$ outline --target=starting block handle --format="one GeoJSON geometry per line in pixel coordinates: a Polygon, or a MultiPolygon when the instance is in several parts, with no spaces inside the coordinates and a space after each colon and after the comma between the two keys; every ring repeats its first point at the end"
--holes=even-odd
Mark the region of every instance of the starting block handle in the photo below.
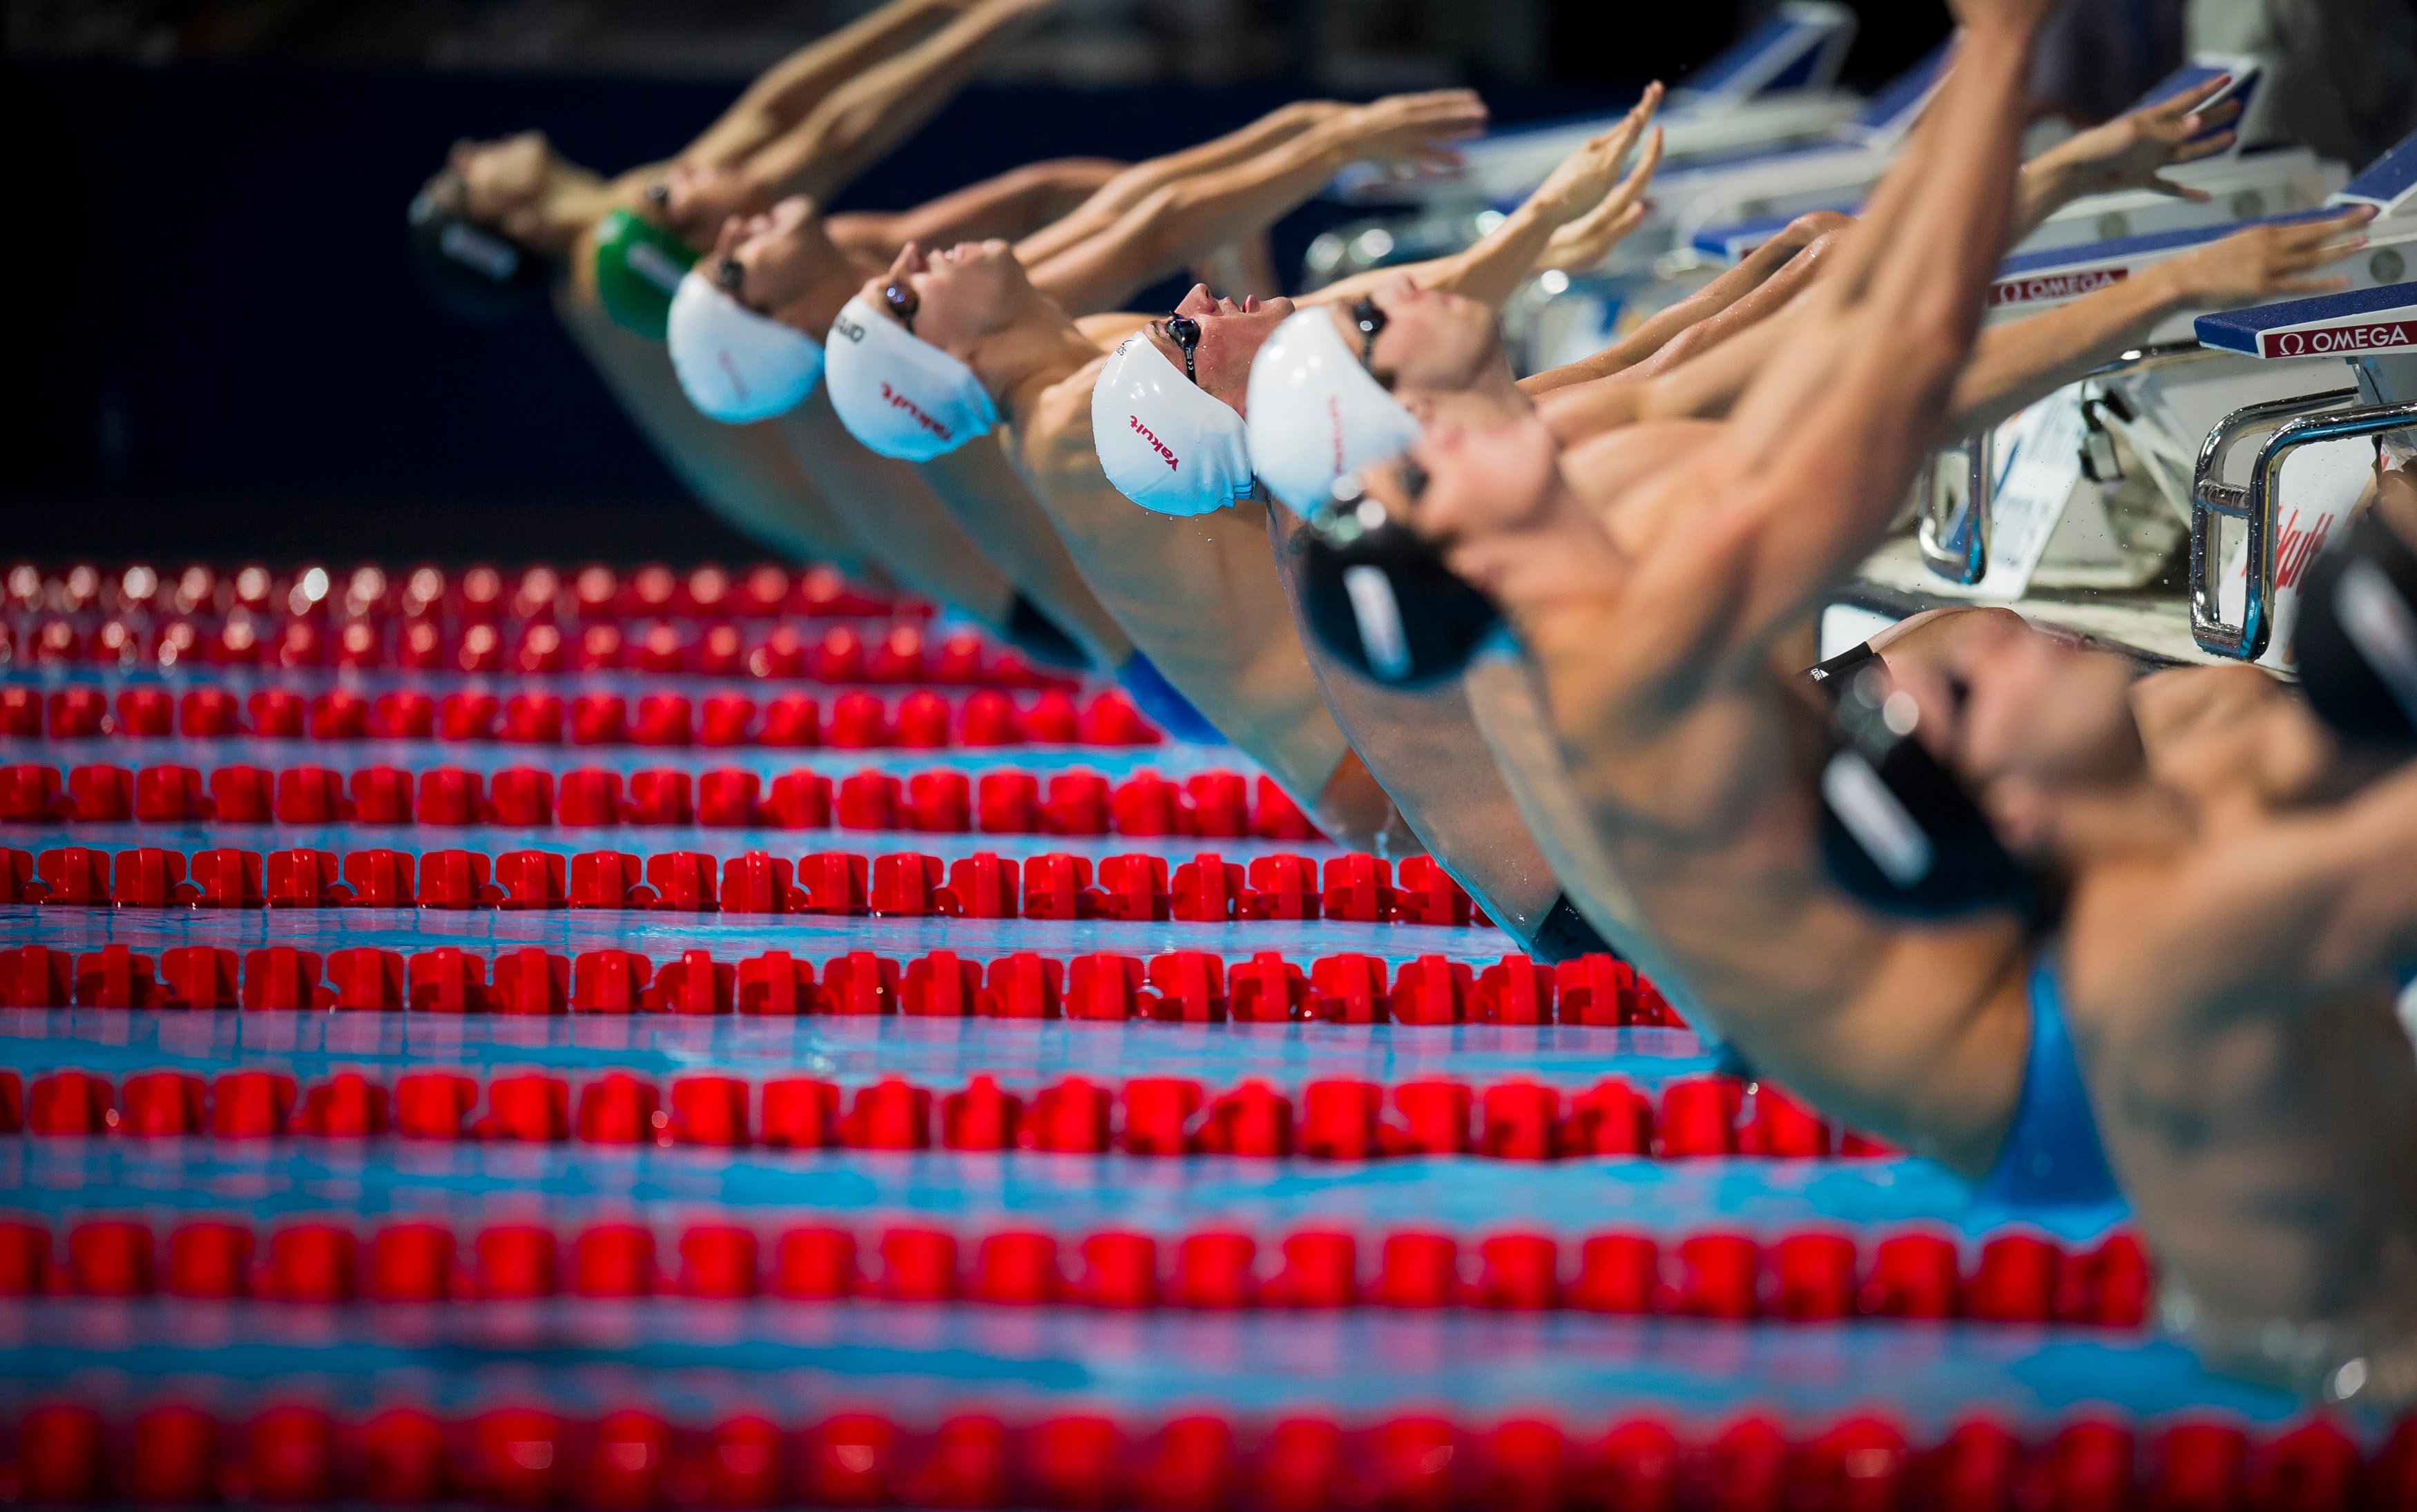
{"type": "Polygon", "coordinates": [[[1917,481],[1917,544],[1925,566],[1932,573],[1951,582],[1968,587],[1980,582],[1989,566],[1994,429],[1985,429],[1940,449],[1917,481]],[[1942,465],[1960,456],[1966,481],[1963,517],[1959,530],[1952,511],[1941,510],[1938,483],[1942,465]]]}
{"type": "Polygon", "coordinates": [[[2417,421],[2417,404],[2366,406],[2332,414],[2325,413],[2358,401],[2358,389],[2345,388],[2252,404],[2228,415],[2209,433],[2195,471],[2190,541],[2190,604],[2194,642],[2205,652],[2252,661],[2263,655],[2271,640],[2277,495],[2280,472],[2290,455],[2303,446],[2404,429],[2417,421]],[[2219,521],[2227,518],[2243,521],[2246,529],[2243,615],[2238,625],[2224,620],[2221,608],[2219,521]],[[2223,465],[2240,441],[2259,431],[2272,431],[2254,461],[2247,486],[2223,482],[2223,465]]]}
{"type": "MultiPolygon", "coordinates": [[[[1989,567],[1996,465],[1994,426],[1941,449],[1916,482],[1917,546],[1926,567],[1938,577],[1961,586],[1974,586],[1985,577],[1989,567]],[[1957,534],[1952,512],[1941,510],[1938,496],[1939,464],[1959,452],[1964,460],[1967,503],[1964,530],[1957,534]]],[[[2194,341],[2146,345],[2089,371],[2080,381],[2107,379],[2167,365],[2203,360],[2212,355],[2194,341]]]]}

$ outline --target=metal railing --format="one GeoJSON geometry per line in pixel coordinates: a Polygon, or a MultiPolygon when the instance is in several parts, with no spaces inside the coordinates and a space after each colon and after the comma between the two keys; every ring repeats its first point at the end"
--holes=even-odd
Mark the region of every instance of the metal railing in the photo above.
{"type": "Polygon", "coordinates": [[[2191,522],[2190,594],[2193,638],[2199,647],[2212,654],[2252,661],[2262,655],[2270,643],[2275,586],[2275,532],[2280,472],[2291,454],[2306,446],[2417,427],[2417,403],[2363,406],[2336,414],[2324,414],[2360,399],[2357,388],[2344,388],[2248,405],[2228,415],[2209,433],[2195,472],[2191,522]],[[2242,617],[2238,624],[2223,619],[2218,560],[2220,521],[2237,519],[2244,523],[2245,583],[2242,617]],[[2222,482],[2223,468],[2236,446],[2251,433],[2272,430],[2257,452],[2246,485],[2222,482]]]}
{"type": "Polygon", "coordinates": [[[1939,449],[1917,480],[1917,542],[1923,563],[1933,574],[1964,587],[1978,583],[1986,573],[1989,558],[1994,430],[1982,431],[1939,449]],[[1942,508],[1942,477],[1954,474],[1959,457],[1964,479],[1963,499],[1942,508]]]}
{"type": "MultiPolygon", "coordinates": [[[[1996,461],[1993,427],[1941,448],[1932,464],[1917,480],[1917,544],[1927,569],[1945,581],[1967,587],[1980,582],[1989,567],[1996,461]],[[1958,453],[1963,457],[1966,486],[1963,508],[1940,510],[1940,465],[1958,453]]],[[[2076,384],[2222,355],[2193,341],[2147,345],[2081,375],[2076,384]]]]}

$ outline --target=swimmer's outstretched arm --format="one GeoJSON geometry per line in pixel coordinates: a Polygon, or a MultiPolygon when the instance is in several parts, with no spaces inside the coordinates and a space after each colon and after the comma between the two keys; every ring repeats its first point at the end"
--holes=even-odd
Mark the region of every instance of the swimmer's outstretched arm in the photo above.
{"type": "Polygon", "coordinates": [[[1619,426],[1652,420],[1722,417],[1768,359],[1782,347],[1793,326],[1789,309],[1827,265],[1839,236],[1834,231],[1821,236],[1758,287],[1673,338],[1649,359],[1622,370],[1546,391],[1536,399],[1537,407],[1559,443],[1571,446],[1619,426]]]}
{"type": "Polygon", "coordinates": [[[2339,290],[2348,280],[2306,276],[2365,244],[2358,230],[2373,218],[2374,207],[2362,205],[2321,219],[2249,228],[2039,315],[1984,331],[1954,388],[1947,433],[1966,434],[1994,424],[2121,355],[2176,311],[2193,309],[2227,309],[2339,290]]]}
{"type": "Polygon", "coordinates": [[[1072,312],[1087,313],[1116,307],[1135,293],[1217,248],[1255,234],[1310,197],[1341,167],[1354,160],[1419,161],[1448,156],[1451,144],[1482,129],[1485,109],[1472,91],[1448,90],[1392,97],[1331,116],[1269,150],[1227,168],[1178,180],[1149,194],[1109,227],[1031,269],[1034,286],[1072,312]]]}
{"type": "Polygon", "coordinates": [[[798,192],[823,202],[931,118],[953,97],[990,51],[1020,25],[1048,8],[1055,0],[980,0],[941,29],[905,52],[855,76],[821,101],[792,129],[750,157],[743,168],[766,201],[798,192]]]}
{"type": "Polygon", "coordinates": [[[2025,164],[2017,178],[2015,213],[2009,238],[2018,242],[2058,209],[2082,196],[2129,189],[2147,189],[2193,202],[2206,202],[2210,192],[2166,178],[2161,170],[2217,154],[2231,146],[2242,103],[2236,99],[2205,112],[2197,108],[2231,82],[2226,74],[2161,102],[2153,102],[2067,139],[2025,164]]]}
{"type": "Polygon", "coordinates": [[[1724,538],[1735,546],[1728,627],[1719,639],[1733,652],[1758,658],[1771,637],[1798,619],[1812,597],[1861,560],[1883,537],[1919,457],[1937,442],[1953,380],[1967,359],[1979,320],[1981,291],[2004,250],[2029,53],[2049,0],[1973,0],[1962,52],[1904,163],[1884,181],[1866,214],[1840,241],[1832,268],[1806,292],[1800,325],[1737,401],[1724,445],[1711,450],[1698,476],[1675,481],[1710,501],[1697,514],[1716,554],[1724,538]]]}
{"type": "Polygon", "coordinates": [[[833,243],[856,254],[889,263],[908,241],[927,247],[948,247],[959,242],[1017,237],[1056,222],[1125,170],[1127,165],[1106,159],[1073,158],[1038,161],[964,188],[906,211],[891,213],[851,212],[825,218],[825,227],[833,243]]]}
{"type": "Polygon", "coordinates": [[[1302,305],[1330,304],[1358,298],[1407,273],[1421,288],[1447,290],[1499,309],[1547,257],[1556,233],[1588,218],[1612,199],[1621,203],[1620,214],[1641,199],[1662,149],[1658,127],[1647,138],[1646,128],[1664,93],[1657,83],[1619,124],[1583,144],[1566,159],[1530,197],[1477,243],[1458,254],[1402,267],[1376,269],[1332,284],[1302,298],[1302,305]],[[1646,149],[1624,178],[1619,168],[1640,138],[1646,138],[1646,149]]]}
{"type": "Polygon", "coordinates": [[[1309,100],[1286,104],[1239,129],[1195,146],[1132,164],[1104,183],[1056,222],[1032,233],[1016,246],[1019,259],[1030,269],[1094,236],[1109,231],[1130,210],[1171,183],[1233,167],[1298,138],[1306,131],[1356,108],[1335,101],[1309,100]]]}
{"type": "MultiPolygon", "coordinates": [[[[1797,254],[1819,237],[1851,224],[1851,218],[1832,210],[1803,214],[1698,291],[1647,318],[1624,338],[1586,357],[1522,379],[1519,386],[1533,399],[1568,386],[1628,370],[1662,354],[1768,283],[1784,268],[1795,267],[1797,254]]],[[[1706,342],[1684,354],[1696,356],[1709,347],[1706,342]]]]}
{"type": "Polygon", "coordinates": [[[843,83],[963,12],[965,0],[894,0],[793,53],[757,77],[723,114],[681,155],[684,159],[703,165],[724,166],[752,153],[795,124],[843,83]]]}

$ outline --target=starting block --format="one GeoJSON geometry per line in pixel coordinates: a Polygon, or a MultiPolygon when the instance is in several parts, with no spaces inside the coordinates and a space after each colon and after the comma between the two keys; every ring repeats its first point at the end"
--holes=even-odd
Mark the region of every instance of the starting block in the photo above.
{"type": "Polygon", "coordinates": [[[2353,512],[2366,487],[2373,453],[2342,445],[2403,432],[2403,442],[2417,442],[2417,282],[2400,282],[2200,317],[2195,328],[2202,346],[2261,363],[2301,368],[2312,361],[2345,360],[2353,384],[2319,387],[2235,410],[2209,431],[2193,482],[2190,583],[2192,635],[2201,649],[2224,657],[2288,665],[2298,591],[2306,564],[2353,512]],[[2225,480],[2226,463],[2243,441],[2262,435],[2243,484],[2225,480]],[[2227,544],[2227,521],[2239,524],[2239,541],[2227,544]]]}

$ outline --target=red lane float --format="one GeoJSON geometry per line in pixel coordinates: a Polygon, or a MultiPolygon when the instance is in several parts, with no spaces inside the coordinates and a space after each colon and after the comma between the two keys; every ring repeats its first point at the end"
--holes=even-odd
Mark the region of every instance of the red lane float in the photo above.
{"type": "Polygon", "coordinates": [[[1484,1420],[1301,1411],[1256,1418],[1211,1409],[1162,1419],[1076,1412],[1012,1417],[958,1403],[909,1416],[878,1400],[821,1407],[806,1421],[740,1399],[710,1420],[669,1420],[646,1405],[577,1411],[528,1391],[434,1413],[406,1398],[355,1411],[325,1407],[307,1383],[273,1382],[211,1399],[162,1393],[129,1404],[45,1392],[0,1428],[20,1501],[37,1503],[250,1501],[292,1504],[704,1506],[1135,1507],[1169,1512],[1249,1508],[1498,1508],[1517,1512],[1604,1507],[2245,1508],[2247,1512],[2342,1512],[2417,1502],[2417,1423],[2404,1422],[2365,1455],[2349,1430],[2324,1415],[2251,1430],[2229,1417],[2183,1416],[2151,1429],[2100,1411],[2019,1436],[1990,1416],[1965,1417],[1935,1439],[1917,1439],[1904,1424],[1869,1414],[1795,1432],[1758,1414],[1703,1421],[1657,1414],[1592,1422],[1534,1412],[1484,1420]]]}
{"type": "MultiPolygon", "coordinates": [[[[982,962],[945,949],[903,960],[861,949],[830,956],[821,964],[780,949],[729,962],[698,948],[663,962],[618,948],[558,955],[532,945],[488,956],[448,945],[412,953],[358,945],[321,953],[295,947],[174,946],[154,957],[114,944],[82,954],[36,945],[0,950],[0,1008],[330,1009],[523,1014],[636,1012],[869,1015],[1200,1023],[1302,1021],[1683,1027],[1676,1012],[1651,983],[1614,957],[1594,954],[1548,967],[1513,953],[1480,969],[1430,954],[1401,964],[1390,980],[1382,958],[1346,952],[1300,965],[1270,950],[1231,963],[1215,951],[1178,950],[1145,959],[1104,950],[1062,959],[1019,950],[982,962]]],[[[391,885],[408,901],[410,875],[399,863],[347,868],[352,884],[373,894],[391,885]]],[[[649,867],[654,885],[675,892],[711,887],[710,869],[649,867]]],[[[635,881],[635,861],[622,856],[608,878],[573,869],[571,888],[627,889],[635,881]]],[[[825,891],[863,888],[863,871],[833,866],[809,883],[825,891]]],[[[496,888],[466,864],[445,886],[496,888]]],[[[785,885],[777,866],[766,879],[741,871],[737,887],[785,885]]],[[[540,885],[561,889],[558,868],[540,885]]],[[[525,875],[500,885],[535,887],[525,875]]]]}
{"type": "Polygon", "coordinates": [[[844,829],[1306,840],[1317,836],[1310,821],[1270,779],[1212,769],[1174,782],[1147,768],[1118,782],[1084,768],[1054,773],[934,770],[904,776],[868,768],[837,779],[801,767],[766,779],[745,768],[643,768],[627,774],[584,765],[560,772],[522,764],[486,773],[446,764],[413,772],[373,765],[344,773],[309,764],[276,769],[233,764],[208,773],[171,764],[130,769],[93,763],[62,772],[39,763],[0,764],[0,824],[72,823],[359,824],[453,827],[486,824],[523,828],[672,824],[715,828],[844,829]]]}
{"type": "MultiPolygon", "coordinates": [[[[1391,863],[1361,853],[1328,858],[1321,869],[1309,857],[1283,853],[1235,864],[1209,851],[1173,866],[1153,853],[1090,857],[1053,852],[1018,860],[984,851],[950,862],[923,854],[813,853],[796,862],[757,850],[722,860],[703,852],[668,852],[641,859],[631,853],[515,851],[494,856],[459,849],[350,851],[207,849],[190,854],[151,846],[119,851],[70,846],[36,853],[0,849],[0,878],[10,902],[127,908],[596,908],[900,917],[929,916],[1226,923],[1317,919],[1442,927],[1491,926],[1451,875],[1426,856],[1406,857],[1397,877],[1391,863]]],[[[1422,1004],[1450,1005],[1470,990],[1465,969],[1450,966],[1405,990],[1422,1004]]],[[[1348,997],[1356,990],[1320,980],[1320,990],[1348,997]]],[[[1457,1011],[1440,1006],[1412,1017],[1457,1018],[1457,1011]]]]}
{"type": "Polygon", "coordinates": [[[1072,685],[1046,687],[1020,701],[997,687],[951,695],[923,688],[891,699],[860,688],[839,692],[827,702],[800,691],[773,694],[760,701],[739,693],[647,692],[632,700],[616,693],[460,690],[436,695],[415,688],[367,695],[343,688],[315,692],[266,687],[240,703],[223,688],[195,688],[175,696],[160,686],[126,688],[112,700],[100,687],[73,686],[44,692],[22,686],[0,688],[0,735],[65,739],[253,736],[333,742],[402,739],[537,746],[704,748],[982,748],[1043,744],[1120,748],[1159,744],[1163,738],[1120,690],[1104,688],[1078,701],[1072,685]]]}
{"type": "Polygon", "coordinates": [[[708,562],[682,573],[663,564],[647,564],[625,573],[597,562],[568,569],[544,562],[506,569],[485,563],[452,571],[433,564],[361,564],[345,572],[314,563],[286,569],[251,562],[231,569],[202,562],[162,571],[148,564],[111,565],[82,563],[50,572],[21,561],[0,571],[0,612],[76,615],[93,612],[149,614],[316,614],[489,624],[509,622],[676,618],[707,621],[780,618],[897,616],[914,624],[930,619],[932,607],[909,596],[889,596],[849,582],[837,568],[817,565],[798,571],[766,561],[731,568],[708,562]]]}
{"type": "MultiPolygon", "coordinates": [[[[1141,1077],[1117,1084],[1076,1076],[1011,1090],[985,1073],[952,1090],[924,1087],[894,1075],[848,1091],[823,1078],[774,1077],[756,1083],[718,1072],[675,1078],[665,1086],[631,1071],[514,1072],[480,1080],[450,1069],[404,1072],[390,1083],[350,1070],[305,1086],[282,1071],[246,1068],[214,1076],[168,1069],[132,1073],[114,1087],[103,1074],[67,1067],[32,1076],[0,1070],[0,1131],[47,1137],[381,1138],[816,1149],[1030,1151],[1161,1158],[1217,1155],[1338,1162],[1452,1155],[1522,1161],[1602,1157],[1820,1159],[1892,1154],[1871,1139],[1839,1131],[1775,1085],[1710,1075],[1672,1079],[1652,1097],[1619,1077],[1568,1092],[1519,1077],[1480,1087],[1445,1075],[1389,1083],[1345,1078],[1315,1079],[1290,1092],[1256,1077],[1220,1092],[1192,1078],[1141,1077]]],[[[726,966],[711,975],[673,967],[643,993],[728,1000],[734,983],[726,966]]],[[[540,989],[560,995],[560,977],[540,989]]]]}
{"type": "Polygon", "coordinates": [[[158,1220],[114,1217],[67,1222],[57,1235],[38,1220],[0,1220],[0,1295],[236,1297],[292,1303],[483,1301],[554,1296],[774,1298],[1189,1309],[1469,1308],[1832,1323],[1862,1319],[2137,1328],[2152,1300],[2153,1269],[2136,1237],[2119,1231],[2083,1248],[2029,1230],[2000,1231],[1968,1246],[1947,1232],[1906,1228],[1866,1239],[1819,1225],[1770,1239],[1721,1229],[1675,1237],[1618,1229],[1568,1239],[1527,1229],[1467,1236],[1432,1229],[1302,1228],[1271,1237],[1227,1226],[1166,1235],[1115,1229],[1071,1234],[1011,1224],[978,1232],[915,1222],[866,1228],[817,1220],[764,1230],[719,1218],[672,1230],[619,1219],[566,1230],[515,1220],[470,1230],[408,1217],[364,1229],[333,1217],[259,1221],[230,1216],[158,1220]]]}

